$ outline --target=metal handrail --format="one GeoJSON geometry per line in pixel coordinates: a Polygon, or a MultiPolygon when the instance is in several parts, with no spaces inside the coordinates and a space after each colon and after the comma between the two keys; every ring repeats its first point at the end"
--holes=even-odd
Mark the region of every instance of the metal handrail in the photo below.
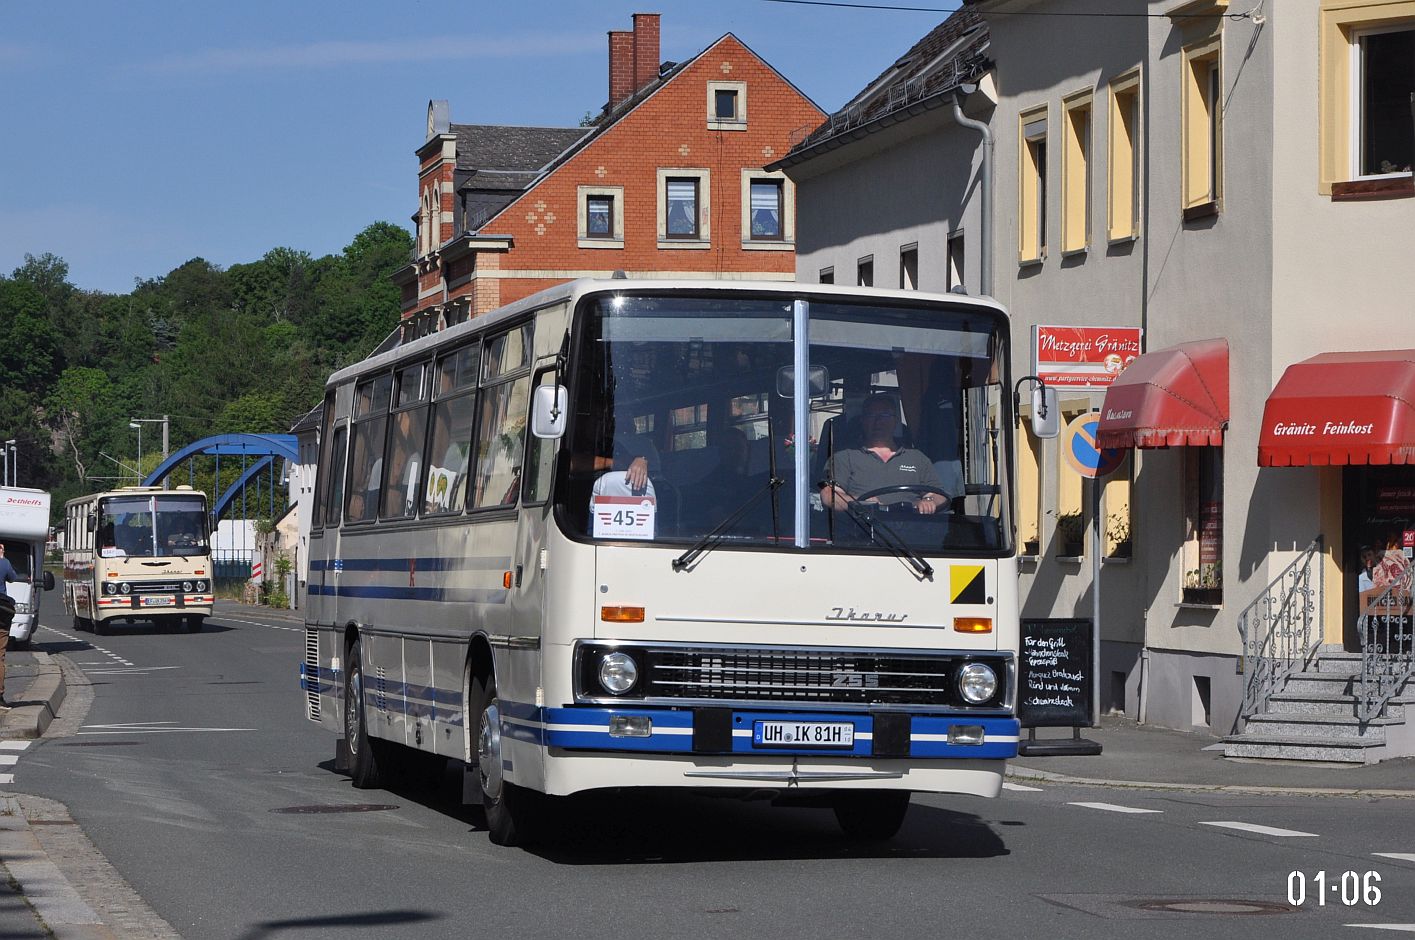
{"type": "Polygon", "coordinates": [[[1362,659],[1357,706],[1357,717],[1364,724],[1379,716],[1389,701],[1400,692],[1415,673],[1415,630],[1412,626],[1412,578],[1415,574],[1415,568],[1407,566],[1399,578],[1394,580],[1369,602],[1358,618],[1358,632],[1362,653],[1362,659]]]}
{"type": "Polygon", "coordinates": [[[1321,643],[1322,633],[1320,626],[1320,602],[1324,589],[1324,569],[1319,563],[1314,586],[1312,573],[1313,561],[1319,557],[1323,539],[1318,535],[1239,615],[1238,627],[1243,648],[1244,668],[1248,677],[1243,701],[1235,724],[1266,710],[1272,695],[1285,684],[1289,677],[1306,666],[1321,643]]]}

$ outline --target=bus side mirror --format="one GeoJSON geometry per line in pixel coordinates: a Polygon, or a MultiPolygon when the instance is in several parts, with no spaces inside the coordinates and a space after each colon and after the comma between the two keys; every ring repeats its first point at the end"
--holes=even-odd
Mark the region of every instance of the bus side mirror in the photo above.
{"type": "Polygon", "coordinates": [[[42,581],[44,590],[49,591],[53,590],[55,587],[55,581],[53,573],[50,571],[44,571],[42,581]]]}
{"type": "Polygon", "coordinates": [[[534,436],[541,439],[558,439],[564,435],[566,428],[568,401],[568,393],[564,386],[558,385],[540,385],[535,388],[533,395],[531,429],[534,436]]]}
{"type": "Polygon", "coordinates": [[[1053,439],[1059,436],[1060,426],[1060,416],[1056,388],[1047,386],[1035,386],[1032,391],[1031,427],[1033,435],[1039,439],[1053,439]]]}

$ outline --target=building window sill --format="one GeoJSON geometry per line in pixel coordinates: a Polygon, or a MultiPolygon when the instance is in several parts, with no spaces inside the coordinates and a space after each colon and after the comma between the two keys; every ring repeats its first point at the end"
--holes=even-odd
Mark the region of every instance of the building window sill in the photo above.
{"type": "Polygon", "coordinates": [[[658,249],[675,249],[696,250],[707,249],[711,248],[711,242],[707,240],[673,239],[660,239],[657,244],[658,249]]]}
{"type": "Polygon", "coordinates": [[[1057,556],[1056,561],[1066,563],[1074,563],[1078,564],[1085,561],[1085,555],[1060,555],[1062,556],[1057,556]]]}
{"type": "Polygon", "coordinates": [[[1189,609],[1214,611],[1221,610],[1224,606],[1220,603],[1207,603],[1185,602],[1181,602],[1174,605],[1180,609],[1189,609]]]}
{"type": "Polygon", "coordinates": [[[1183,222],[1187,223],[1217,216],[1220,211],[1220,204],[1218,200],[1212,199],[1205,202],[1188,207],[1183,210],[1183,222]]]}
{"type": "Polygon", "coordinates": [[[709,130],[724,131],[745,131],[748,129],[747,122],[742,120],[733,121],[725,120],[709,120],[707,125],[709,130]]]}
{"type": "Polygon", "coordinates": [[[1089,249],[1087,245],[1083,245],[1078,247],[1069,249],[1065,249],[1060,253],[1063,259],[1075,257],[1083,257],[1087,254],[1089,249]]]}
{"type": "Polygon", "coordinates": [[[1103,556],[1102,561],[1103,564],[1119,565],[1127,565],[1131,563],[1132,558],[1129,556],[1103,556]]]}
{"type": "Polygon", "coordinates": [[[622,239],[592,238],[583,237],[578,238],[578,247],[588,249],[624,249],[624,244],[622,239]]]}
{"type": "Polygon", "coordinates": [[[1019,267],[1030,267],[1042,265],[1046,256],[1044,252],[1038,256],[1027,258],[1019,258],[1019,267]]]}
{"type": "Polygon", "coordinates": [[[1132,244],[1138,241],[1139,237],[1138,233],[1133,232],[1128,234],[1111,236],[1107,243],[1108,247],[1114,247],[1132,244]]]}
{"type": "Polygon", "coordinates": [[[794,242],[789,241],[745,240],[741,244],[742,250],[773,251],[789,251],[794,250],[794,242]]]}
{"type": "Polygon", "coordinates": [[[1415,177],[1408,176],[1333,182],[1331,197],[1332,202],[1359,201],[1374,201],[1415,197],[1415,177]]]}

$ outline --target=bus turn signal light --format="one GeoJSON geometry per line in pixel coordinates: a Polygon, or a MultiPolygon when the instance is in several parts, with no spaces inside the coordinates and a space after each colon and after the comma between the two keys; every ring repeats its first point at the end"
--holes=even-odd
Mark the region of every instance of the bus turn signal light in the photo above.
{"type": "Polygon", "coordinates": [[[606,622],[629,623],[643,623],[645,618],[645,611],[644,607],[619,606],[601,606],[601,619],[606,622]]]}
{"type": "Polygon", "coordinates": [[[505,571],[503,574],[503,588],[509,589],[512,587],[513,577],[512,571],[505,571]]]}
{"type": "Polygon", "coordinates": [[[993,632],[992,618],[968,617],[955,617],[953,623],[954,632],[980,634],[993,632]]]}

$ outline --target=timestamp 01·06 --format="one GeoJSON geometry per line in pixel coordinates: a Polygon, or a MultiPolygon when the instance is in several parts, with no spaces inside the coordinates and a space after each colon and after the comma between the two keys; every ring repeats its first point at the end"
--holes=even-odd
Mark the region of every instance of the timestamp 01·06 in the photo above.
{"type": "Polygon", "coordinates": [[[1295,870],[1289,874],[1287,884],[1287,901],[1294,907],[1303,907],[1309,900],[1319,906],[1339,903],[1348,907],[1361,906],[1374,907],[1380,903],[1383,895],[1379,886],[1381,875],[1375,871],[1358,872],[1350,870],[1342,872],[1329,872],[1321,870],[1311,874],[1295,870]]]}

